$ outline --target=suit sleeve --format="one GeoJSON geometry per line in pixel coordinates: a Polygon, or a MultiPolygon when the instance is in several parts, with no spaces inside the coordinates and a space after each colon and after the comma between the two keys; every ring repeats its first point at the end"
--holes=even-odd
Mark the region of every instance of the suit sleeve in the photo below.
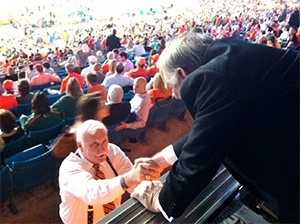
{"type": "Polygon", "coordinates": [[[179,158],[172,167],[160,194],[159,199],[160,204],[167,215],[174,218],[179,217],[184,211],[189,204],[210,182],[216,173],[223,160],[226,151],[230,150],[235,139],[240,131],[246,116],[251,111],[249,102],[242,96],[238,92],[239,84],[233,82],[230,76],[213,72],[203,72],[203,74],[190,74],[184,82],[181,91],[181,96],[191,114],[194,118],[194,120],[190,133],[173,145],[174,151],[179,158]],[[247,109],[244,112],[242,108],[247,109]]]}

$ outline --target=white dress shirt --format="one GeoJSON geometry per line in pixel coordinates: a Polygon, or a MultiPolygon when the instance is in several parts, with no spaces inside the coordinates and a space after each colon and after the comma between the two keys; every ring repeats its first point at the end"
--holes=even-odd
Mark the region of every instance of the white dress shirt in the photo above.
{"type": "MultiPolygon", "coordinates": [[[[72,153],[63,161],[59,171],[59,182],[61,201],[62,201],[59,207],[59,213],[63,222],[72,224],[77,223],[84,224],[82,223],[87,223],[88,205],[93,205],[94,215],[94,223],[98,221],[105,216],[102,205],[112,201],[114,201],[117,208],[121,202],[121,197],[124,191],[120,183],[120,176],[116,177],[110,166],[106,161],[100,164],[100,168],[107,179],[96,180],[93,171],[93,164],[84,158],[79,148],[75,153],[72,153]]],[[[123,174],[131,170],[133,166],[129,159],[119,147],[113,144],[109,143],[108,152],[108,156],[113,166],[119,175],[123,174]]]]}
{"type": "Polygon", "coordinates": [[[125,86],[133,86],[134,79],[131,78],[123,75],[124,74],[115,74],[117,73],[110,75],[105,77],[102,83],[103,87],[104,85],[107,90],[112,84],[116,84],[122,87],[125,86]]]}

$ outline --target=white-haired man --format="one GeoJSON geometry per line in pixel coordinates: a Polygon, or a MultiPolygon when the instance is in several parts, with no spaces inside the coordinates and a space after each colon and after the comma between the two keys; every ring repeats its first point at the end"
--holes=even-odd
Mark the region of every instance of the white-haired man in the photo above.
{"type": "Polygon", "coordinates": [[[59,173],[59,181],[61,201],[59,214],[64,223],[94,223],[103,217],[115,208],[119,206],[121,202],[121,197],[127,190],[130,191],[144,179],[155,179],[160,176],[156,171],[145,173],[139,167],[133,168],[132,164],[121,149],[117,146],[108,142],[107,131],[105,127],[101,122],[94,120],[87,120],[80,125],[76,132],[76,140],[78,148],[75,153],[71,153],[62,163],[59,173]]]}
{"type": "Polygon", "coordinates": [[[81,74],[84,78],[87,84],[86,78],[86,75],[89,74],[96,74],[96,72],[94,68],[94,67],[97,62],[97,57],[93,55],[89,56],[88,55],[87,61],[89,65],[88,67],[84,68],[81,70],[81,74]]]}
{"type": "Polygon", "coordinates": [[[93,55],[93,52],[92,51],[86,43],[84,44],[82,44],[81,49],[78,50],[75,54],[76,61],[76,65],[81,68],[81,70],[86,67],[87,63],[87,58],[92,55],[93,55]]]}
{"type": "Polygon", "coordinates": [[[299,61],[300,55],[295,52],[272,48],[257,44],[252,44],[232,38],[226,38],[213,41],[210,37],[194,32],[188,32],[181,35],[176,39],[163,51],[159,60],[160,73],[167,86],[172,89],[175,96],[183,100],[194,120],[191,130],[187,135],[151,158],[139,159],[136,163],[142,162],[157,163],[162,170],[168,166],[173,165],[164,185],[156,184],[146,181],[136,188],[132,196],[139,199],[146,207],[155,212],[162,212],[165,218],[171,220],[180,216],[191,202],[210,182],[223,162],[235,178],[250,191],[254,192],[267,202],[282,223],[299,223],[299,93],[299,61]],[[150,195],[149,188],[154,188],[150,195]]]}

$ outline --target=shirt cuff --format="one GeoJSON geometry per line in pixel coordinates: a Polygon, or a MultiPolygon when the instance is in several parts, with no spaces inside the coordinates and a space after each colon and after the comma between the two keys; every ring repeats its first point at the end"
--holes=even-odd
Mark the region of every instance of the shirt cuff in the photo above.
{"type": "Polygon", "coordinates": [[[170,145],[166,147],[162,150],[162,155],[165,160],[171,165],[173,165],[178,159],[174,151],[173,145],[170,145]]]}
{"type": "Polygon", "coordinates": [[[163,215],[165,219],[169,222],[171,222],[175,219],[172,217],[168,217],[166,213],[164,211],[159,202],[159,199],[157,199],[158,203],[157,202],[157,206],[163,215]]]}

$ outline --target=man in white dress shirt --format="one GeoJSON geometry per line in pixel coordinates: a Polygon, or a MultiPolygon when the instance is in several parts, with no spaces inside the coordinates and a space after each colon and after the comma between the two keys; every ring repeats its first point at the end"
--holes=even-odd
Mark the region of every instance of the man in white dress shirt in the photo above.
{"type": "Polygon", "coordinates": [[[156,172],[151,172],[143,173],[139,166],[133,169],[132,163],[130,161],[119,147],[108,142],[107,131],[105,127],[101,122],[94,120],[87,120],[78,127],[76,134],[76,139],[78,147],[76,153],[71,153],[62,163],[59,173],[59,182],[61,201],[59,212],[61,218],[64,223],[88,223],[88,211],[93,211],[93,224],[105,216],[103,205],[112,202],[117,208],[121,203],[121,197],[127,189],[130,193],[135,186],[145,179],[156,179],[160,175],[156,172]],[[100,170],[104,173],[105,179],[98,179],[94,166],[98,165],[100,170]]]}

